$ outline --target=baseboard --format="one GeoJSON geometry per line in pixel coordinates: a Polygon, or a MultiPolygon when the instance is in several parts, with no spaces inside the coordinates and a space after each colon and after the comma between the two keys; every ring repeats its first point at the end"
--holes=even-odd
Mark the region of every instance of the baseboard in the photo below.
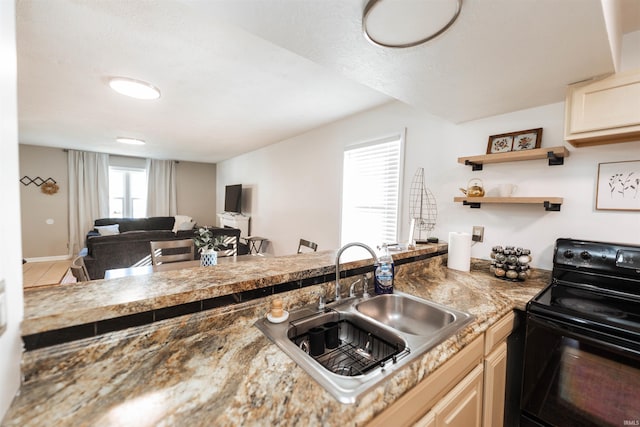
{"type": "Polygon", "coordinates": [[[58,261],[62,261],[71,259],[72,258],[68,255],[61,255],[57,256],[40,257],[30,258],[26,258],[24,259],[28,262],[45,262],[58,261]]]}

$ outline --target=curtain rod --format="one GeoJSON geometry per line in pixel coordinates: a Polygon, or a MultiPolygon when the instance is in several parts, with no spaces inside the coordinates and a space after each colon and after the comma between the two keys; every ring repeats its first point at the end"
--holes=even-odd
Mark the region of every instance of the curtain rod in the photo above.
{"type": "MultiPolygon", "coordinates": [[[[147,158],[134,156],[121,155],[117,154],[112,154],[114,155],[117,156],[135,158],[144,159],[148,159],[147,158]]],[[[172,160],[177,164],[179,164],[181,162],[178,160],[172,160]]],[[[62,149],[63,152],[69,152],[69,149],[62,149]]],[[[82,151],[80,150],[75,150],[78,151],[82,151]]],[[[106,154],[112,155],[108,153],[106,154]]]]}

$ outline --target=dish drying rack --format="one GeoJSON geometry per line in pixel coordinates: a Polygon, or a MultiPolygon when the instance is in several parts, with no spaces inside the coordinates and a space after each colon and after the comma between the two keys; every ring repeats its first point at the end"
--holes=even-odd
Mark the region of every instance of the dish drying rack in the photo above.
{"type": "MultiPolygon", "coordinates": [[[[335,348],[326,348],[323,354],[311,357],[331,372],[344,376],[355,376],[362,375],[378,367],[383,367],[390,359],[394,364],[398,359],[410,353],[409,348],[398,344],[393,344],[364,330],[348,320],[338,320],[339,336],[339,345],[335,348]]],[[[307,332],[292,338],[293,342],[300,347],[308,338],[307,332]]]]}

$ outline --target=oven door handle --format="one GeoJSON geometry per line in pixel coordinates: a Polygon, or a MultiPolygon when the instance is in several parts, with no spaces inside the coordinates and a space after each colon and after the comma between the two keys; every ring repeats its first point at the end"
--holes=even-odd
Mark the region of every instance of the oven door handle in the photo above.
{"type": "Polygon", "coordinates": [[[622,354],[633,355],[636,357],[640,356],[640,349],[631,347],[632,344],[626,345],[618,344],[620,338],[598,331],[591,330],[575,325],[556,320],[549,319],[540,317],[533,314],[529,313],[528,320],[530,322],[535,323],[544,328],[550,329],[561,335],[576,339],[580,341],[585,341],[602,348],[612,349],[622,354]]]}

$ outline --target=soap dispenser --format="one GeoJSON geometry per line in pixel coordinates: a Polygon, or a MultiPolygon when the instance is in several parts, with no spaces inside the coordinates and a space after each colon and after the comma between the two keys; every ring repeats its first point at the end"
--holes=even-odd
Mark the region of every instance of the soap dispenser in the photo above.
{"type": "Polygon", "coordinates": [[[375,281],[374,286],[376,294],[389,294],[393,293],[394,269],[393,259],[390,254],[388,249],[387,244],[382,244],[382,253],[378,260],[378,265],[375,271],[375,281]]]}

